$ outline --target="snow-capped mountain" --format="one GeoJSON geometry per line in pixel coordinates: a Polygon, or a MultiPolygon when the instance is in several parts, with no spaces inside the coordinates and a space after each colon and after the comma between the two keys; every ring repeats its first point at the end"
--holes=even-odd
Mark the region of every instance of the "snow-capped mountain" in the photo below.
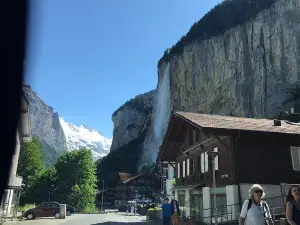
{"type": "Polygon", "coordinates": [[[111,138],[107,138],[100,134],[100,132],[94,129],[90,129],[84,126],[77,126],[71,123],[67,122],[62,118],[60,118],[60,123],[63,129],[64,133],[66,137],[67,146],[69,151],[76,150],[80,148],[84,148],[84,147],[92,150],[93,156],[95,160],[108,154],[110,150],[110,147],[112,143],[112,139],[111,138]]]}

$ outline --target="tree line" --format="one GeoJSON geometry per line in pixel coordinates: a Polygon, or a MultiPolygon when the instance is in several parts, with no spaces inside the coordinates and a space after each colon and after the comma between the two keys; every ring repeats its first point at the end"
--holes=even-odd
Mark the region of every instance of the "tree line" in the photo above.
{"type": "Polygon", "coordinates": [[[226,31],[237,26],[245,23],[255,16],[260,12],[265,9],[270,8],[272,4],[276,2],[276,0],[226,0],[217,5],[206,14],[197,22],[193,24],[188,33],[184,36],[174,45],[169,49],[165,51],[163,56],[158,63],[158,67],[164,61],[169,61],[172,55],[179,55],[183,53],[184,46],[189,44],[196,40],[203,40],[208,39],[214,36],[217,36],[222,34],[226,31]]]}
{"type": "Polygon", "coordinates": [[[20,205],[36,203],[38,204],[44,201],[55,201],[68,204],[87,212],[96,210],[95,205],[95,199],[97,188],[96,165],[93,161],[92,152],[88,149],[83,148],[75,151],[68,152],[60,156],[55,164],[47,168],[44,165],[42,152],[43,148],[41,144],[36,138],[31,141],[22,143],[20,153],[18,169],[18,175],[22,177],[24,185],[22,194],[20,198],[20,205]]]}

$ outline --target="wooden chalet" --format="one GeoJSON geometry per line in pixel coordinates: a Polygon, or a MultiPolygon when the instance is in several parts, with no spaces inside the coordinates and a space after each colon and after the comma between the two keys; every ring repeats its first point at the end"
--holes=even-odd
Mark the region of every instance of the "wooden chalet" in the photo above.
{"type": "Polygon", "coordinates": [[[116,191],[115,189],[107,188],[103,190],[99,190],[96,194],[96,206],[100,208],[102,203],[102,195],[103,197],[103,209],[114,209],[115,207],[115,203],[116,191]]]}
{"type": "Polygon", "coordinates": [[[218,152],[218,156],[214,158],[216,174],[216,191],[218,208],[221,212],[230,214],[232,220],[236,218],[235,214],[241,210],[239,204],[248,198],[248,189],[254,183],[260,183],[265,189],[267,198],[273,198],[267,201],[271,207],[282,206],[282,199],[280,195],[280,183],[299,183],[300,179],[300,127],[298,122],[299,115],[293,115],[294,122],[263,119],[257,119],[181,112],[175,112],[170,118],[167,131],[159,152],[159,161],[175,163],[175,173],[176,183],[174,188],[175,192],[175,197],[183,207],[185,215],[190,216],[208,218],[212,215],[209,209],[213,207],[213,159],[209,157],[208,151],[218,152]]]}
{"type": "Polygon", "coordinates": [[[116,199],[120,201],[131,201],[134,199],[149,198],[155,200],[160,193],[161,189],[160,188],[160,179],[157,178],[154,174],[145,172],[137,175],[126,174],[124,173],[119,173],[120,175],[120,181],[116,189],[116,199]]]}

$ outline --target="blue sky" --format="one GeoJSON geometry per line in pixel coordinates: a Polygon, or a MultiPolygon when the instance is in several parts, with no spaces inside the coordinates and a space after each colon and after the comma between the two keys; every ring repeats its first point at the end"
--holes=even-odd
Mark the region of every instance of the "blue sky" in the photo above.
{"type": "Polygon", "coordinates": [[[155,88],[157,81],[157,63],[165,49],[176,43],[183,35],[187,33],[192,24],[197,21],[216,4],[222,0],[153,0],[149,1],[135,0],[90,0],[86,1],[80,0],[32,0],[32,5],[28,43],[28,52],[26,64],[26,80],[38,94],[46,104],[51,106],[67,121],[79,125],[85,125],[98,130],[107,137],[112,137],[113,126],[111,115],[121,105],[131,98],[155,88]]]}

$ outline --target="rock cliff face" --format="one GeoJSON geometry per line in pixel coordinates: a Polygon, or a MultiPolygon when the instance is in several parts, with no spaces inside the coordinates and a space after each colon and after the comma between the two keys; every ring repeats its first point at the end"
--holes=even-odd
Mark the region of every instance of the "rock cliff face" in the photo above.
{"type": "Polygon", "coordinates": [[[53,108],[44,103],[37,95],[37,93],[33,92],[29,85],[24,85],[23,89],[27,98],[29,102],[29,116],[30,120],[31,132],[32,136],[37,138],[43,146],[43,155],[47,165],[53,164],[56,160],[58,156],[62,153],[67,151],[66,140],[62,127],[60,123],[58,113],[53,110],[53,108]]]}
{"type": "Polygon", "coordinates": [[[127,102],[123,105],[117,110],[113,113],[112,118],[114,124],[113,137],[112,143],[110,151],[114,151],[123,146],[138,138],[143,134],[147,133],[149,127],[150,127],[152,115],[152,108],[154,103],[155,95],[155,91],[153,90],[141,95],[139,95],[132,99],[127,102]]]}
{"type": "Polygon", "coordinates": [[[174,110],[223,114],[250,117],[272,117],[285,107],[291,107],[284,102],[290,98],[290,90],[294,88],[300,78],[300,0],[279,0],[269,8],[262,11],[248,22],[227,31],[223,34],[206,40],[197,41],[185,46],[182,55],[172,55],[168,61],[162,61],[159,65],[159,83],[161,80],[169,61],[170,65],[171,104],[174,110]]]}

